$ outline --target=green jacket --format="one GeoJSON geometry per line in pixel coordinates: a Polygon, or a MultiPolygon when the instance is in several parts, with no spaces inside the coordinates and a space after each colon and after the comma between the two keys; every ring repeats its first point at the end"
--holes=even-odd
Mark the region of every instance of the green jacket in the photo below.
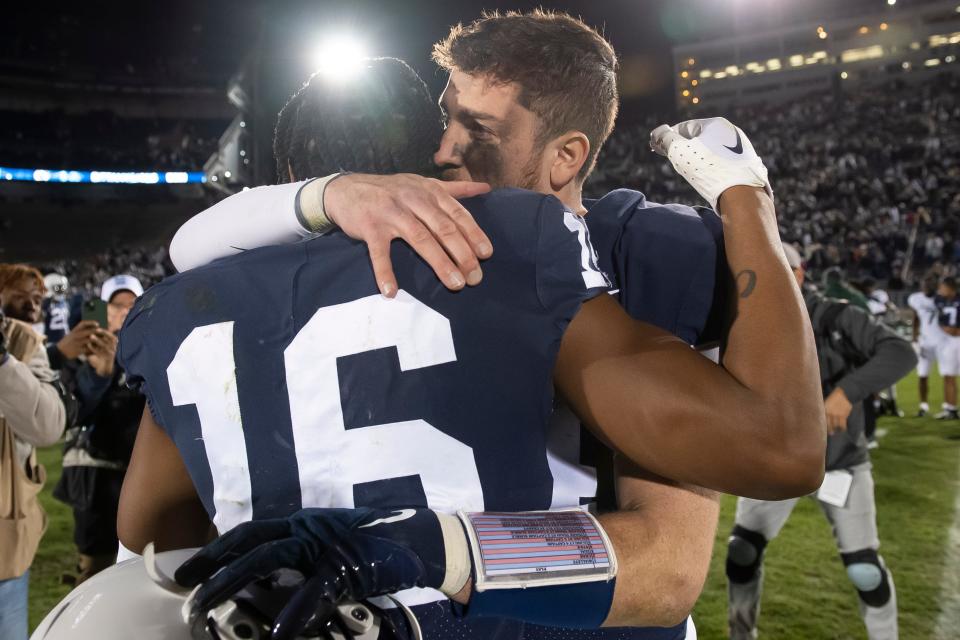
{"type": "Polygon", "coordinates": [[[855,306],[863,309],[869,311],[868,301],[866,296],[859,291],[852,288],[841,282],[837,282],[826,286],[822,294],[828,298],[832,298],[840,300],[846,300],[855,306]]]}

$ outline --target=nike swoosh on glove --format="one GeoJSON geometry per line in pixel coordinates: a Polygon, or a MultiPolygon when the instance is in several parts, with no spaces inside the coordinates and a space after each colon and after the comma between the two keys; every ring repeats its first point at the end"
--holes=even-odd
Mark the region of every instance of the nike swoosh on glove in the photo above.
{"type": "Polygon", "coordinates": [[[674,126],[662,125],[651,132],[651,149],[668,158],[678,173],[716,210],[718,201],[724,190],[739,185],[763,188],[773,198],[773,193],[766,168],[744,132],[723,117],[684,121],[674,126]]]}
{"type": "MultiPolygon", "coordinates": [[[[273,633],[275,639],[295,638],[321,612],[332,615],[336,603],[345,598],[357,601],[414,587],[442,588],[446,580],[448,561],[441,518],[451,518],[463,537],[462,527],[455,518],[424,509],[383,510],[366,508],[348,509],[302,509],[288,518],[256,521],[241,524],[209,544],[188,560],[176,571],[175,580],[189,589],[203,583],[192,599],[194,614],[210,610],[234,595],[252,582],[264,578],[281,569],[295,569],[304,575],[306,581],[277,618],[273,633]]],[[[470,566],[464,537],[463,560],[470,566]]],[[[467,569],[458,589],[466,583],[467,569]]]]}

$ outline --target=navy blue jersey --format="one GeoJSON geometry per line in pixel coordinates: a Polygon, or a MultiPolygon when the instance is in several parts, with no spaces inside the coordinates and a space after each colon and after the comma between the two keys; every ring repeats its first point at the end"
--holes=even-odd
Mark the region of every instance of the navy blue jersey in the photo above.
{"type": "Polygon", "coordinates": [[[44,300],[42,306],[44,318],[44,333],[47,339],[47,344],[56,344],[60,340],[70,331],[71,311],[70,303],[64,297],[51,297],[44,300]]]}
{"type": "MultiPolygon", "coordinates": [[[[553,402],[552,370],[563,332],[584,301],[609,289],[589,243],[586,225],[553,197],[516,190],[504,190],[464,202],[496,246],[495,256],[484,263],[484,285],[450,293],[405,243],[393,243],[392,262],[402,289],[392,301],[379,296],[365,246],[338,232],[292,245],[252,250],[167,279],[145,292],[129,315],[120,337],[120,361],[132,382],[141,385],[155,419],[175,442],[207,511],[221,533],[245,520],[285,516],[303,507],[427,507],[439,510],[531,510],[551,507],[554,481],[546,455],[546,433],[553,402]]],[[[405,598],[410,605],[436,601],[443,597],[427,589],[405,598]]],[[[437,612],[450,609],[444,602],[426,606],[437,612]]]]}
{"type": "MultiPolygon", "coordinates": [[[[601,268],[610,278],[619,301],[631,316],[672,333],[692,345],[712,345],[719,341],[722,325],[723,291],[722,280],[726,271],[721,221],[712,210],[673,204],[663,205],[647,201],[642,193],[620,188],[597,200],[585,201],[589,213],[585,218],[601,268]]],[[[602,511],[617,509],[612,454],[579,421],[567,408],[560,406],[555,413],[549,431],[550,462],[556,479],[554,488],[557,506],[569,501],[576,494],[582,503],[596,502],[602,511]]],[[[528,626],[524,634],[525,640],[677,640],[687,636],[684,623],[669,629],[654,628],[608,629],[559,633],[555,630],[528,626]]]]}
{"type": "Polygon", "coordinates": [[[726,272],[721,220],[711,209],[674,204],[660,204],[647,201],[643,193],[619,188],[598,200],[586,202],[589,212],[586,219],[602,270],[610,277],[622,305],[633,318],[661,327],[692,345],[715,344],[720,337],[723,288],[720,284],[726,272]]]}
{"type": "MultiPolygon", "coordinates": [[[[723,317],[723,277],[727,273],[720,219],[712,210],[672,204],[664,205],[649,202],[642,193],[620,188],[598,200],[587,201],[588,213],[586,220],[601,268],[610,278],[619,301],[631,316],[672,333],[692,345],[713,345],[719,341],[723,317]]],[[[558,481],[555,491],[565,502],[570,493],[579,493],[582,502],[596,501],[602,510],[616,509],[611,455],[608,449],[591,436],[570,411],[561,408],[556,412],[551,432],[551,463],[558,481]]]]}
{"type": "Polygon", "coordinates": [[[939,326],[943,327],[956,328],[960,327],[960,300],[960,296],[956,296],[949,300],[941,296],[937,296],[935,300],[937,308],[939,326]]]}

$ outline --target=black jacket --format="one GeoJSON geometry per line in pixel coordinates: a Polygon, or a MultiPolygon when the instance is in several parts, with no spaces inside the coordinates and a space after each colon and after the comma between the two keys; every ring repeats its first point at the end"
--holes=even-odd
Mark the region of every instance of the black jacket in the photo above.
{"type": "Polygon", "coordinates": [[[843,301],[827,298],[816,292],[810,292],[804,297],[815,333],[824,398],[839,386],[853,405],[846,432],[838,432],[828,438],[826,470],[846,469],[868,461],[869,457],[864,429],[863,401],[871,395],[889,387],[905,376],[916,366],[917,358],[909,342],[864,310],[843,301]],[[827,310],[836,305],[843,305],[842,310],[832,313],[827,310]]]}

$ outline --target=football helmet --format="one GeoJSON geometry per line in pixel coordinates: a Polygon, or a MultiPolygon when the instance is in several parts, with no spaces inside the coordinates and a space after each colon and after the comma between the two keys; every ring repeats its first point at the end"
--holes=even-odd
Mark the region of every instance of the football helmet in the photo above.
{"type": "Polygon", "coordinates": [[[46,297],[59,296],[64,296],[69,288],[69,283],[67,277],[56,272],[47,274],[44,278],[44,282],[46,290],[46,297]]]}
{"type": "MultiPolygon", "coordinates": [[[[142,558],[134,558],[112,566],[85,582],[65,597],[44,619],[31,636],[31,640],[266,640],[270,637],[273,615],[281,610],[291,592],[288,586],[295,577],[281,575],[256,584],[201,616],[191,618],[188,613],[191,593],[178,585],[172,578],[177,567],[194,554],[195,549],[155,553],[149,544],[142,558]]],[[[333,640],[375,640],[379,638],[420,637],[419,628],[408,609],[400,607],[409,625],[409,631],[403,634],[375,605],[345,602],[338,605],[336,614],[319,628],[313,628],[305,637],[333,640]]]]}

